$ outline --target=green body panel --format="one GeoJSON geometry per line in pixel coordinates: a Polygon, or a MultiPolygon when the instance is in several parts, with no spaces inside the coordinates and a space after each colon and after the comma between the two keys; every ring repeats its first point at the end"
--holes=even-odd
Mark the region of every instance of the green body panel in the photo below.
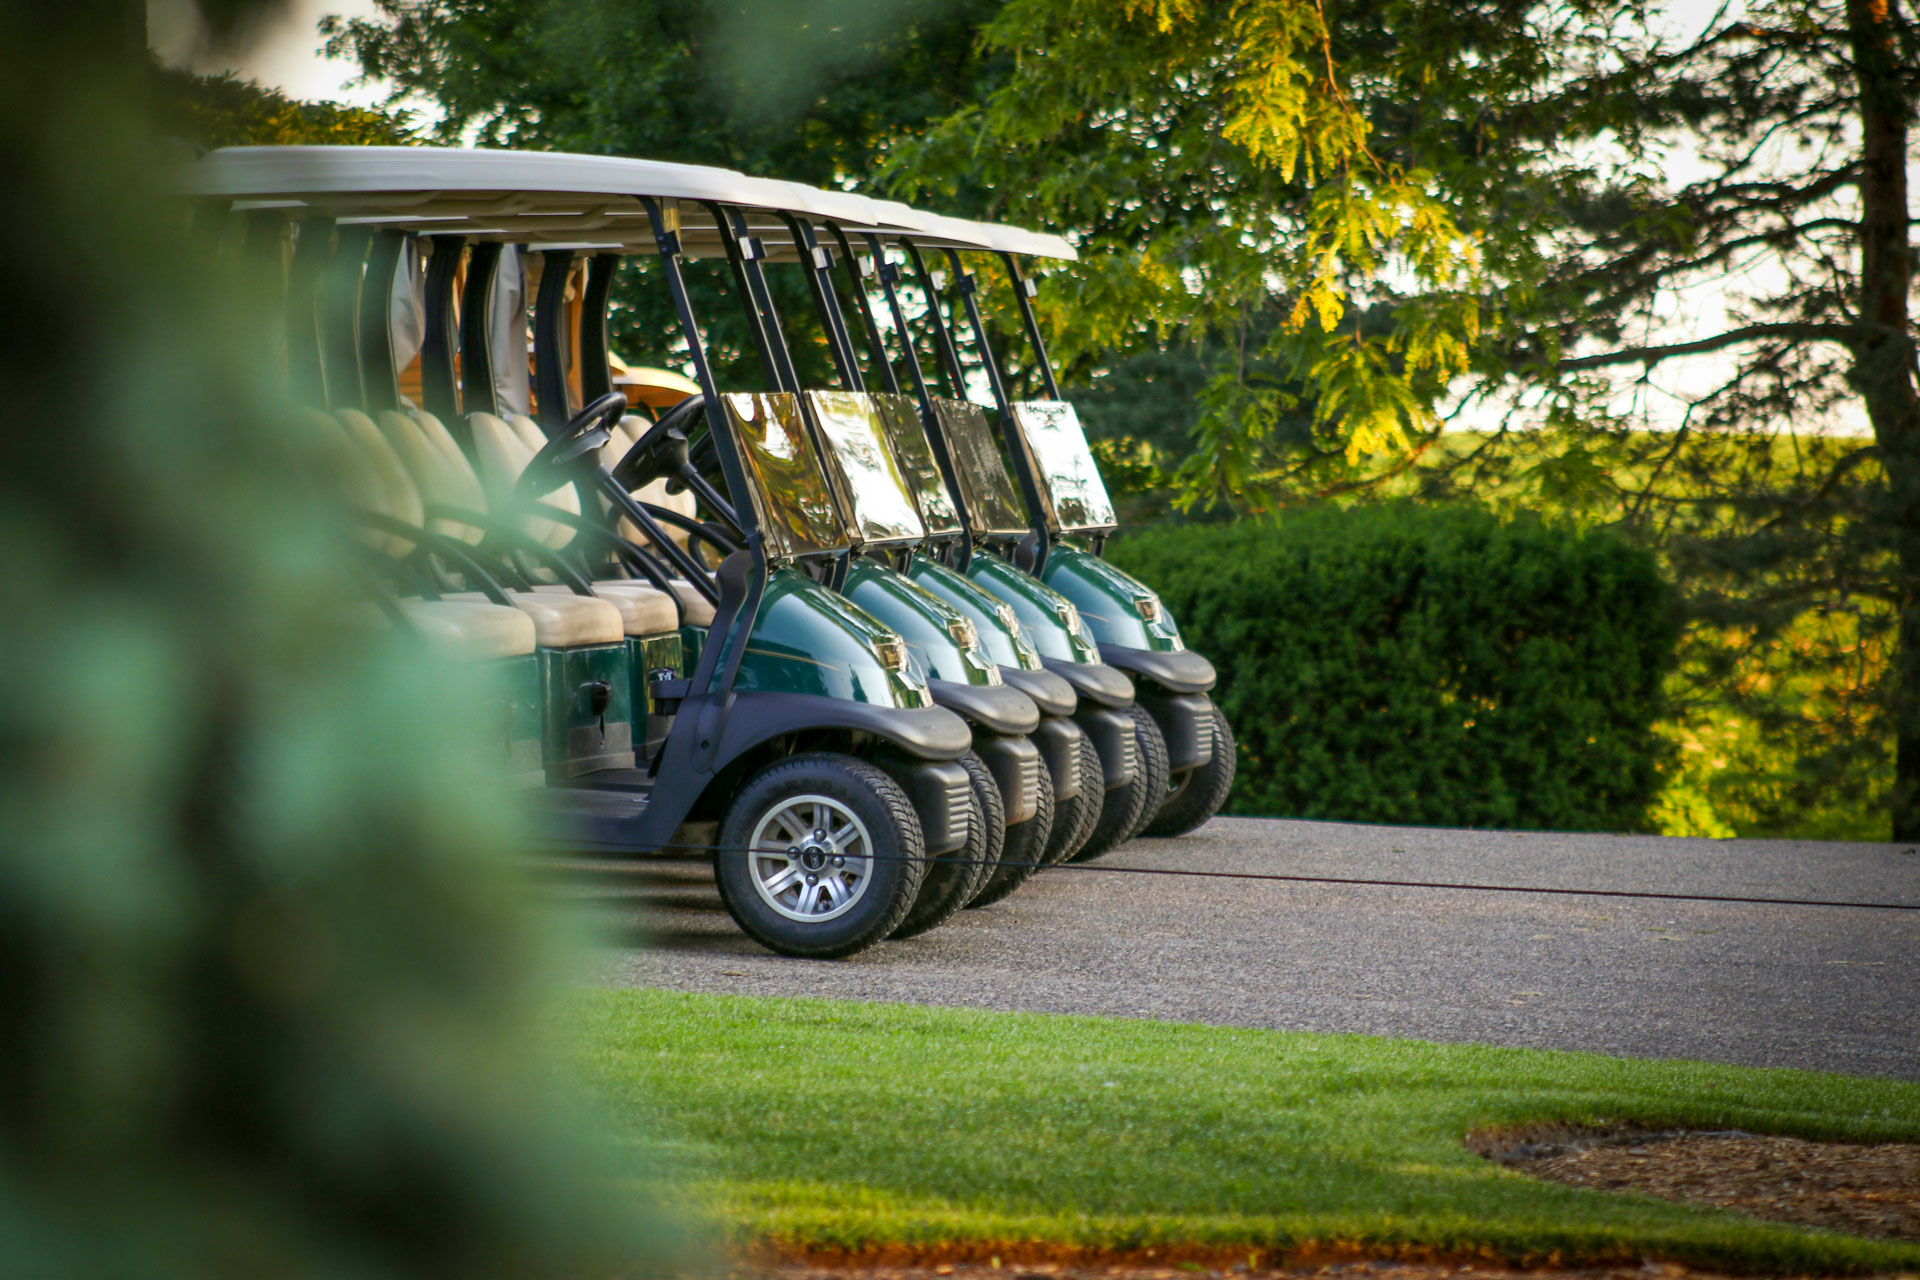
{"type": "Polygon", "coordinates": [[[944,601],[972,620],[988,657],[997,664],[1021,670],[1038,670],[1042,665],[1039,653],[1014,614],[1011,627],[1000,611],[1011,608],[971,580],[948,566],[923,555],[915,554],[906,574],[919,587],[944,601]]]}
{"type": "Polygon", "coordinates": [[[863,556],[852,560],[842,591],[853,602],[898,634],[931,677],[958,683],[981,685],[999,685],[998,666],[979,640],[965,648],[953,634],[956,625],[972,620],[967,615],[908,577],[863,556]]]}
{"type": "Polygon", "coordinates": [[[590,768],[632,767],[632,661],[627,643],[559,649],[542,648],[537,651],[544,708],[542,740],[543,757],[550,776],[570,776],[590,768]],[[596,680],[608,685],[608,699],[603,715],[595,715],[583,688],[596,680]]]}
{"type": "Polygon", "coordinates": [[[934,705],[921,676],[911,669],[893,672],[882,663],[875,648],[881,641],[901,642],[894,632],[848,600],[794,569],[780,569],[772,572],[738,672],[737,690],[806,693],[900,708],[918,708],[934,705]]]}
{"type": "Polygon", "coordinates": [[[653,712],[650,690],[650,676],[652,672],[664,669],[672,671],[676,676],[683,676],[689,671],[684,656],[684,645],[679,632],[645,637],[628,637],[627,642],[631,664],[631,687],[634,692],[634,703],[645,715],[653,712]]]}
{"type": "Polygon", "coordinates": [[[501,709],[500,748],[497,763],[511,775],[539,774],[542,768],[543,704],[540,661],[537,655],[532,653],[512,656],[480,664],[477,673],[491,693],[498,698],[501,709]]]}
{"type": "Polygon", "coordinates": [[[1158,619],[1148,621],[1139,602],[1144,598],[1158,601],[1151,589],[1092,553],[1066,542],[1049,550],[1042,576],[1044,583],[1073,602],[1098,642],[1119,647],[1163,651],[1179,651],[1185,647],[1174,621],[1162,605],[1158,609],[1158,619]]]}
{"type": "Polygon", "coordinates": [[[702,650],[708,636],[709,627],[688,624],[682,627],[679,632],[682,648],[684,665],[683,673],[690,676],[698,664],[702,650]]]}
{"type": "Polygon", "coordinates": [[[1071,630],[1067,624],[1071,611],[1065,608],[1069,600],[1040,581],[994,555],[977,551],[966,569],[966,577],[1013,608],[1025,632],[1043,658],[1089,663],[1100,663],[1096,641],[1084,621],[1071,630]]]}

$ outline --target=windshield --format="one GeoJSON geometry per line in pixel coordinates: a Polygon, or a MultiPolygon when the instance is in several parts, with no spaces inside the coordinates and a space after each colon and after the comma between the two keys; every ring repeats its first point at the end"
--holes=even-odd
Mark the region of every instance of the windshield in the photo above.
{"type": "Polygon", "coordinates": [[[850,542],[822,470],[805,431],[799,403],[791,393],[728,393],[720,397],[727,419],[738,445],[770,556],[784,558],[845,548],[850,542]]]}
{"type": "Polygon", "coordinates": [[[1105,530],[1117,526],[1115,511],[1073,405],[1060,400],[1019,402],[1011,405],[1014,420],[1028,444],[1042,488],[1063,531],[1105,530]]]}
{"type": "Polygon", "coordinates": [[[904,394],[882,394],[871,396],[879,410],[894,457],[917,503],[921,518],[929,533],[935,536],[957,533],[961,527],[960,518],[941,474],[917,407],[912,399],[904,394]]]}
{"type": "Polygon", "coordinates": [[[806,393],[820,428],[829,467],[837,471],[850,509],[851,522],[865,543],[920,541],[926,535],[907,480],[888,446],[880,409],[869,395],[842,391],[811,391],[806,393]]]}
{"type": "Polygon", "coordinates": [[[944,435],[970,511],[980,522],[982,532],[990,534],[1020,534],[1030,528],[983,409],[969,402],[944,399],[934,399],[935,417],[944,435]]]}

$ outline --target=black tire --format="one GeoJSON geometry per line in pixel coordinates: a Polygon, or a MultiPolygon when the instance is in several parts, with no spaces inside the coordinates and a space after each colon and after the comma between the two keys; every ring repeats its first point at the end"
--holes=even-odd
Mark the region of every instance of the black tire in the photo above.
{"type": "Polygon", "coordinates": [[[1079,782],[1079,795],[1066,800],[1056,800],[1053,830],[1047,847],[1045,859],[1051,866],[1067,861],[1084,847],[1098,821],[1105,797],[1103,767],[1097,750],[1090,737],[1082,733],[1077,744],[1076,766],[1079,782]]]}
{"type": "MultiPolygon", "coordinates": [[[[805,958],[836,958],[856,954],[886,937],[913,906],[925,872],[922,824],[904,790],[881,769],[852,757],[831,753],[804,753],[775,762],[753,775],[732,799],[721,826],[715,865],[716,882],[728,911],[749,936],[776,953],[805,958]],[[762,855],[747,853],[757,828],[783,806],[809,796],[825,798],[859,821],[868,846],[861,877],[846,886],[848,903],[824,920],[797,919],[775,908],[756,880],[756,864],[772,880],[782,872],[762,855]]],[[[820,873],[822,892],[827,882],[845,883],[846,864],[834,867],[830,853],[815,853],[823,862],[811,872],[795,859],[786,861],[803,876],[820,873]]],[[[763,836],[760,848],[769,848],[784,836],[763,836]]],[[[802,893],[817,883],[803,879],[795,888],[802,893]]]]}
{"type": "Polygon", "coordinates": [[[999,865],[1005,840],[1004,805],[993,776],[977,754],[969,750],[959,761],[969,772],[973,801],[967,842],[960,851],[928,858],[926,875],[914,904],[889,937],[896,940],[916,936],[943,924],[977,896],[999,865]]]}
{"type": "Polygon", "coordinates": [[[1210,704],[1214,747],[1212,757],[1206,764],[1184,771],[1170,782],[1168,794],[1158,814],[1142,833],[1151,837],[1176,837],[1192,832],[1215,816],[1227,799],[1236,774],[1237,750],[1229,724],[1218,706],[1210,704]]]}
{"type": "Polygon", "coordinates": [[[1005,838],[1000,862],[979,893],[967,904],[969,908],[984,907],[1005,898],[1016,890],[1040,868],[1052,829],[1054,808],[1053,789],[1050,775],[1043,766],[1039,771],[1036,813],[1026,821],[1004,828],[1005,838]]]}
{"type": "Polygon", "coordinates": [[[1167,749],[1158,726],[1144,709],[1136,705],[1125,709],[1133,722],[1136,751],[1136,766],[1132,780],[1124,786],[1108,792],[1094,832],[1073,860],[1077,862],[1090,861],[1127,842],[1158,814],[1160,800],[1166,795],[1168,780],[1167,749]]]}

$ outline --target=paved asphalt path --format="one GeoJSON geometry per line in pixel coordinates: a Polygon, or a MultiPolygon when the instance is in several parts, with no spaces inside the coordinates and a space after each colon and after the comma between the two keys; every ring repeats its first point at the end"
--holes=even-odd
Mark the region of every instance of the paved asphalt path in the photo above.
{"type": "MultiPolygon", "coordinates": [[[[962,915],[933,933],[838,962],[791,961],[762,951],[732,927],[702,865],[658,866],[604,877],[613,924],[598,976],[605,984],[767,995],[804,995],[1014,1010],[1112,1015],[1820,1069],[1859,1075],[1920,1078],[1920,912],[1557,897],[1538,894],[1245,882],[1057,870],[1044,872],[1004,903],[962,915]]],[[[1466,831],[1224,817],[1182,840],[1138,840],[1095,865],[1920,903],[1920,853],[1909,846],[1466,831]]]]}

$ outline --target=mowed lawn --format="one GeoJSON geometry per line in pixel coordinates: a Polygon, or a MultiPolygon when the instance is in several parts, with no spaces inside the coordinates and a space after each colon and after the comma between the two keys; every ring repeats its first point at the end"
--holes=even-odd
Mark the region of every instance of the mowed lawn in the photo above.
{"type": "Polygon", "coordinates": [[[1866,1241],[1644,1198],[1540,1183],[1467,1152],[1461,1139],[1474,1129],[1548,1122],[1755,1130],[1817,1139],[1920,1140],[1920,1086],[1804,1072],[1099,1018],[992,1013],[851,1002],[691,995],[648,991],[591,991],[576,1011],[590,1071],[647,1161],[664,1169],[663,1192],[736,1242],[763,1242],[795,1249],[1004,1244],[1015,1257],[1038,1241],[1103,1249],[1293,1250],[1303,1247],[1418,1248],[1504,1257],[1510,1261],[1660,1259],[1745,1270],[1920,1270],[1920,1245],[1866,1241]]]}

